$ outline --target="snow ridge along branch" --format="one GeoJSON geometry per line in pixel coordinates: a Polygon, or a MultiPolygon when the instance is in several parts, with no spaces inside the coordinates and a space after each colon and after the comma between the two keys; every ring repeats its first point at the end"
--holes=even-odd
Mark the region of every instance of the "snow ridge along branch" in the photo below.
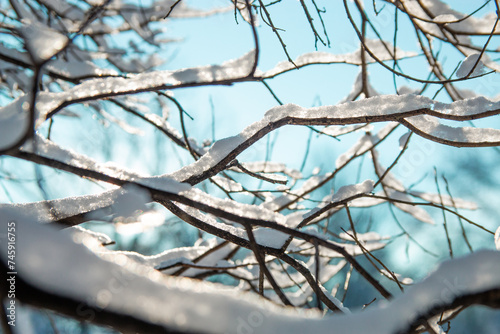
{"type": "Polygon", "coordinates": [[[406,95],[389,95],[377,96],[357,101],[348,102],[333,106],[326,106],[310,108],[304,108],[294,104],[288,104],[270,109],[261,120],[254,123],[247,127],[238,135],[217,141],[208,152],[197,161],[167,176],[181,182],[186,182],[194,185],[220,172],[239,154],[270,132],[285,125],[340,125],[394,121],[400,123],[421,136],[436,142],[457,147],[487,147],[500,145],[500,130],[465,127],[456,128],[441,124],[438,119],[457,121],[466,121],[488,117],[500,114],[500,102],[493,102],[483,97],[476,98],[454,102],[449,104],[438,102],[423,96],[410,94],[406,95]]]}

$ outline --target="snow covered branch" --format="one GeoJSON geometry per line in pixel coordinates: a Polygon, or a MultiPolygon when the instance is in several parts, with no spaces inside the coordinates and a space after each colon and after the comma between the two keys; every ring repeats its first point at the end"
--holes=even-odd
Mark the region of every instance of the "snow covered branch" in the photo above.
{"type": "MultiPolygon", "coordinates": [[[[362,333],[368,331],[375,333],[400,333],[415,329],[443,311],[478,304],[500,308],[500,254],[495,251],[480,251],[463,258],[446,262],[424,280],[410,288],[390,302],[382,303],[368,310],[345,315],[330,315],[322,318],[317,312],[298,313],[290,309],[283,309],[245,293],[237,293],[217,285],[190,280],[186,278],[168,278],[137,262],[118,254],[114,256],[106,252],[101,254],[90,250],[95,247],[93,239],[78,233],[71,238],[56,233],[49,228],[30,222],[30,218],[5,209],[3,219],[18,221],[19,233],[26,237],[18,240],[19,254],[18,272],[23,292],[19,294],[22,301],[28,304],[40,305],[44,297],[64,304],[42,302],[44,305],[71,316],[110,324],[127,332],[140,328],[158,332],[165,330],[176,332],[200,332],[205,333],[238,332],[242,321],[249,321],[250,317],[258,317],[257,330],[262,333],[299,333],[312,330],[316,333],[353,333],[362,333]],[[59,275],[64,270],[68,275],[59,275]]],[[[2,265],[5,270],[6,262],[5,253],[2,253],[2,265]]]]}
{"type": "MultiPolygon", "coordinates": [[[[493,200],[499,186],[496,170],[500,141],[498,77],[499,2],[468,5],[437,0],[365,1],[263,1],[233,0],[225,8],[174,0],[129,1],[109,0],[10,0],[0,12],[0,228],[15,225],[16,231],[0,230],[2,271],[18,272],[15,298],[1,291],[3,305],[18,301],[36,307],[25,312],[49,309],[82,321],[105,325],[126,333],[423,333],[447,333],[443,325],[471,305],[500,308],[500,253],[478,248],[500,248],[500,230],[493,200]],[[433,264],[439,268],[416,284],[409,274],[423,276],[433,264]],[[310,41],[297,38],[305,30],[310,41]],[[445,253],[451,260],[439,264],[445,253]]],[[[2,325],[9,332],[5,306],[2,325]]],[[[56,333],[60,321],[51,321],[56,333]]]]}

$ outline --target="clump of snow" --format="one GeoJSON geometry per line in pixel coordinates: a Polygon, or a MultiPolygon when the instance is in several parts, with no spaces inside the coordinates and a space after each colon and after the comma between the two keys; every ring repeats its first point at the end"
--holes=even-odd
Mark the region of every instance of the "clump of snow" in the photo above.
{"type": "Polygon", "coordinates": [[[390,273],[386,270],[385,269],[381,269],[381,271],[380,271],[383,275],[392,280],[394,280],[394,276],[393,278],[394,275],[398,281],[402,284],[407,285],[412,284],[414,283],[413,279],[412,279],[408,277],[403,277],[401,274],[395,273],[394,272],[390,273]]]}
{"type": "Polygon", "coordinates": [[[215,176],[211,178],[215,182],[225,190],[229,192],[239,192],[243,190],[243,188],[241,184],[227,178],[218,176],[215,176]]]}
{"type": "Polygon", "coordinates": [[[335,164],[336,168],[340,168],[348,162],[354,157],[363,153],[370,149],[373,145],[370,134],[366,134],[358,139],[358,142],[345,152],[338,157],[335,164]]]}
{"type": "MultiPolygon", "coordinates": [[[[394,205],[401,210],[408,213],[418,220],[422,221],[422,222],[430,224],[434,224],[434,221],[427,211],[422,208],[422,207],[415,205],[398,202],[393,202],[394,205]]],[[[412,202],[411,198],[407,195],[399,191],[389,188],[386,190],[388,195],[391,199],[407,202],[409,203],[412,202]]]]}
{"type": "MultiPolygon", "coordinates": [[[[367,197],[361,197],[353,200],[348,204],[352,207],[368,207],[375,206],[381,204],[385,202],[385,199],[379,198],[370,197],[366,196],[367,197]]],[[[384,194],[382,191],[381,194],[377,193],[378,196],[383,196],[384,194]]]]}
{"type": "Polygon", "coordinates": [[[439,195],[440,194],[425,193],[417,191],[410,191],[409,194],[413,196],[418,197],[427,201],[434,203],[463,209],[474,210],[478,208],[477,204],[475,202],[469,201],[459,198],[452,197],[443,194],[439,195]]]}
{"type": "Polygon", "coordinates": [[[285,233],[273,229],[265,228],[259,228],[253,231],[256,242],[260,245],[277,249],[280,249],[285,243],[289,239],[289,235],[285,233]]]}
{"type": "Polygon", "coordinates": [[[154,189],[174,194],[179,194],[184,192],[188,192],[192,187],[188,184],[179,182],[167,176],[154,176],[135,178],[132,179],[134,182],[148,187],[154,189]]]}
{"type": "Polygon", "coordinates": [[[479,75],[484,73],[486,69],[483,63],[479,58],[480,54],[478,53],[474,53],[465,58],[465,59],[461,64],[456,73],[457,78],[463,78],[467,76],[471,71],[474,65],[477,63],[477,65],[474,69],[474,71],[470,74],[473,76],[479,75]]]}
{"type": "Polygon", "coordinates": [[[20,30],[25,42],[27,50],[30,54],[34,62],[37,64],[43,63],[52,57],[64,47],[68,41],[68,38],[59,32],[44,25],[38,22],[24,22],[24,23],[20,30]]]}
{"type": "Polygon", "coordinates": [[[22,96],[5,106],[0,108],[0,150],[8,149],[22,138],[28,129],[29,123],[28,112],[29,104],[23,96],[22,96]]]}
{"type": "Polygon", "coordinates": [[[411,133],[411,131],[408,131],[408,132],[402,135],[399,139],[399,145],[400,149],[403,149],[407,143],[408,140],[411,133]]]}
{"type": "Polygon", "coordinates": [[[334,137],[353,132],[362,130],[367,131],[369,131],[373,129],[373,125],[367,125],[363,124],[361,125],[347,125],[349,126],[336,125],[328,126],[322,129],[321,132],[327,135],[332,136],[334,137]]]}
{"type": "Polygon", "coordinates": [[[166,216],[164,212],[158,210],[153,209],[140,213],[136,216],[130,217],[124,221],[116,221],[115,226],[116,232],[125,235],[132,235],[136,234],[143,233],[156,227],[161,226],[165,222],[166,216]]]}
{"type": "Polygon", "coordinates": [[[214,197],[196,188],[193,188],[188,191],[181,192],[180,195],[184,196],[184,197],[196,202],[203,203],[206,207],[205,211],[211,210],[221,210],[236,217],[243,217],[251,219],[262,220],[273,222],[284,226],[286,222],[286,218],[281,214],[260,206],[241,203],[231,200],[214,197]]]}
{"type": "Polygon", "coordinates": [[[372,180],[366,180],[361,183],[352,185],[342,186],[333,196],[331,200],[333,202],[338,202],[354,196],[360,194],[369,193],[373,191],[374,181],[372,180]]]}
{"type": "Polygon", "coordinates": [[[500,226],[496,231],[494,238],[495,242],[496,249],[499,250],[500,250],[500,226]]]}
{"type": "Polygon", "coordinates": [[[97,67],[95,64],[89,61],[68,60],[60,59],[54,59],[47,63],[46,68],[49,71],[72,79],[76,79],[97,76],[116,76],[119,74],[115,70],[102,68],[97,67]]]}

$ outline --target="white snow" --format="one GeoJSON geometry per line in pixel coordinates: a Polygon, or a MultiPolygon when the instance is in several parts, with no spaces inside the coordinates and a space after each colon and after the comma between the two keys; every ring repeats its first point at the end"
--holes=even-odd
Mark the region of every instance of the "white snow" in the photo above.
{"type": "Polygon", "coordinates": [[[241,134],[239,135],[219,140],[214,143],[207,153],[206,153],[198,160],[190,165],[186,166],[179,170],[167,176],[178,181],[186,180],[190,176],[199,175],[218,163],[234,150],[241,144],[244,142],[245,139],[241,134]]]}
{"type": "Polygon", "coordinates": [[[225,62],[220,65],[213,65],[190,68],[173,71],[159,71],[147,72],[135,75],[129,74],[128,78],[116,77],[97,78],[87,80],[69,89],[62,92],[41,92],[37,97],[38,125],[45,120],[47,114],[62,104],[83,99],[88,99],[93,97],[98,98],[109,94],[118,96],[135,92],[156,90],[160,87],[167,87],[171,86],[176,87],[194,83],[204,83],[236,79],[248,75],[252,67],[254,59],[254,51],[252,51],[239,58],[225,62]]]}
{"type": "Polygon", "coordinates": [[[51,72],[58,74],[71,79],[75,79],[91,77],[98,76],[116,76],[119,74],[115,70],[102,68],[97,67],[95,64],[89,61],[65,60],[58,58],[49,61],[46,65],[45,68],[51,72]]]}
{"type": "Polygon", "coordinates": [[[362,130],[365,131],[370,131],[373,127],[374,126],[369,126],[362,124],[364,125],[350,125],[346,126],[336,125],[328,126],[322,129],[321,132],[327,135],[332,136],[334,137],[353,132],[362,130]]]}
{"type": "Polygon", "coordinates": [[[255,238],[256,242],[260,245],[277,249],[280,249],[289,238],[289,234],[284,233],[273,229],[265,228],[259,228],[253,231],[255,238]]]}
{"type": "Polygon", "coordinates": [[[399,145],[400,149],[403,149],[407,143],[408,140],[411,133],[411,131],[408,131],[408,132],[402,135],[399,139],[399,145]]]}
{"type": "MultiPolygon", "coordinates": [[[[434,221],[427,211],[421,207],[417,205],[408,204],[404,203],[394,202],[393,203],[396,207],[401,210],[408,213],[418,220],[422,221],[422,222],[430,224],[434,224],[434,221]]],[[[389,197],[392,199],[408,202],[412,202],[411,198],[407,195],[403,193],[396,190],[390,189],[392,188],[387,188],[386,190],[389,197]]]]}
{"type": "Polygon", "coordinates": [[[407,277],[403,277],[401,274],[395,273],[390,273],[386,270],[385,269],[381,269],[380,271],[383,275],[392,280],[394,280],[394,277],[392,276],[396,276],[396,277],[401,284],[407,285],[412,284],[414,283],[413,279],[407,277]]]}
{"type": "MultiPolygon", "coordinates": [[[[451,9],[449,5],[439,0],[424,0],[417,3],[415,1],[403,0],[405,8],[409,14],[428,20],[432,20],[440,24],[444,22],[453,22],[466,16],[466,14],[451,9]],[[428,13],[421,8],[426,7],[434,18],[429,17],[428,13]]],[[[452,31],[456,31],[466,35],[472,34],[473,35],[489,35],[495,23],[496,16],[493,12],[479,18],[471,16],[466,19],[459,22],[447,24],[446,28],[452,31]]],[[[430,34],[442,38],[445,37],[437,24],[425,22],[417,19],[418,24],[424,31],[430,34]]],[[[500,31],[500,27],[498,25],[495,32],[500,31]]]]}
{"type": "Polygon", "coordinates": [[[9,104],[0,108],[0,150],[8,149],[22,138],[28,129],[29,123],[28,111],[29,105],[25,98],[20,97],[9,104]]]}
{"type": "Polygon", "coordinates": [[[308,218],[332,203],[340,202],[355,196],[372,192],[374,183],[372,180],[366,180],[361,183],[352,185],[341,186],[338,191],[331,196],[327,196],[327,200],[324,200],[325,203],[305,213],[302,217],[306,220],[308,218]]]}
{"type": "MultiPolygon", "coordinates": [[[[376,304],[364,311],[345,315],[335,315],[324,317],[317,312],[309,311],[298,313],[292,310],[280,308],[253,295],[220,288],[215,284],[165,276],[124,256],[117,256],[111,261],[100,258],[85,246],[68,238],[54,230],[31,222],[29,217],[7,209],[2,212],[2,222],[17,221],[17,232],[21,237],[17,239],[17,271],[19,276],[40,289],[105,309],[184,331],[201,331],[209,333],[236,332],[245,326],[263,333],[331,333],[332,327],[342,333],[393,333],[405,329],[409,322],[416,320],[418,316],[433,308],[450,302],[456,297],[500,288],[500,254],[496,251],[478,251],[465,257],[445,262],[425,280],[406,289],[405,293],[388,302],[376,304]],[[257,327],[249,325],[248,319],[259,319],[257,327]],[[110,287],[111,280],[121,282],[121,286],[110,287]]],[[[6,252],[0,252],[2,261],[6,262],[6,252]]],[[[81,242],[88,242],[84,237],[81,242]]]]}
{"type": "Polygon", "coordinates": [[[500,250],[500,226],[496,231],[494,236],[495,244],[497,250],[500,250]]]}
{"type": "Polygon", "coordinates": [[[106,208],[112,205],[115,197],[124,190],[118,188],[92,195],[69,197],[61,199],[28,203],[12,204],[0,204],[0,210],[4,210],[8,209],[12,212],[22,213],[30,216],[32,221],[39,223],[45,223],[85,213],[92,212],[96,219],[101,218],[107,213],[98,211],[98,210],[106,208]]]}
{"type": "MultiPolygon", "coordinates": [[[[294,69],[313,64],[323,64],[342,63],[358,65],[362,64],[361,52],[359,48],[357,50],[351,53],[339,54],[333,54],[325,52],[316,52],[306,53],[301,55],[295,59],[293,64],[288,61],[284,61],[279,63],[272,69],[262,73],[259,72],[258,75],[267,78],[271,78],[277,75],[294,69]]],[[[370,50],[378,59],[383,61],[390,60],[394,58],[390,53],[394,49],[390,42],[385,42],[385,46],[380,40],[365,39],[366,45],[370,50]]],[[[396,58],[399,59],[416,56],[417,53],[409,51],[404,51],[398,48],[397,47],[396,58]]],[[[376,61],[373,58],[366,54],[366,63],[372,63],[376,61]]]]}
{"type": "Polygon", "coordinates": [[[373,149],[369,154],[374,155],[374,160],[376,161],[374,164],[376,171],[377,175],[380,176],[384,175],[385,172],[386,174],[382,180],[382,182],[384,185],[393,189],[400,192],[405,192],[406,188],[404,187],[403,182],[396,178],[396,176],[391,172],[386,172],[386,168],[381,165],[377,150],[373,149]]]}
{"type": "MultiPolygon", "coordinates": [[[[332,174],[328,173],[323,175],[315,175],[308,178],[299,188],[292,190],[287,193],[280,195],[279,197],[269,196],[264,203],[261,204],[261,206],[270,210],[276,210],[281,207],[288,205],[299,197],[309,192],[330,176],[332,174]]],[[[286,217],[286,222],[287,226],[291,227],[295,227],[294,223],[296,218],[294,218],[290,215],[286,217]],[[293,226],[289,225],[292,224],[293,226]]],[[[304,199],[300,199],[299,202],[303,200],[304,199]]]]}
{"type": "Polygon", "coordinates": [[[357,76],[356,78],[353,86],[350,93],[344,98],[340,101],[342,103],[352,101],[356,99],[358,97],[363,97],[363,98],[375,96],[380,94],[372,87],[372,86],[369,81],[369,78],[367,74],[366,77],[367,82],[365,82],[366,90],[366,92],[363,92],[363,76],[362,71],[360,71],[357,76]],[[367,92],[368,96],[364,96],[366,95],[367,92]]]}
{"type": "Polygon", "coordinates": [[[215,182],[225,190],[229,192],[239,192],[243,190],[243,188],[241,184],[230,179],[225,177],[217,176],[215,176],[211,179],[215,182]]]}
{"type": "Polygon", "coordinates": [[[358,155],[362,154],[369,150],[373,145],[370,134],[366,134],[359,138],[356,144],[352,146],[345,152],[338,157],[335,164],[337,169],[342,167],[346,164],[353,158],[358,155]]]}
{"type": "Polygon", "coordinates": [[[436,204],[440,204],[451,207],[455,206],[457,208],[472,210],[476,210],[478,207],[476,203],[471,201],[463,200],[464,199],[454,197],[452,198],[448,195],[443,194],[442,193],[440,197],[439,194],[425,193],[417,191],[410,191],[409,194],[413,196],[418,197],[425,200],[436,204]]]}
{"type": "Polygon", "coordinates": [[[190,184],[178,182],[168,177],[164,176],[152,176],[148,177],[142,176],[144,177],[130,179],[138,184],[146,186],[150,188],[174,194],[181,194],[185,192],[189,192],[191,188],[190,184]]]}
{"type": "MultiPolygon", "coordinates": [[[[368,207],[375,206],[381,204],[385,202],[385,199],[376,198],[367,196],[363,197],[357,198],[353,200],[348,204],[352,207],[368,207]]],[[[381,196],[385,195],[382,193],[378,193],[375,195],[381,196]]]]}
{"type": "Polygon", "coordinates": [[[476,76],[484,73],[486,69],[483,63],[479,58],[480,54],[479,53],[475,53],[466,57],[464,61],[461,64],[456,73],[457,78],[463,78],[467,76],[471,72],[474,65],[478,62],[477,66],[475,67],[473,73],[472,71],[471,76],[476,76]]]}
{"type": "MultiPolygon", "coordinates": [[[[243,167],[255,173],[282,173],[291,177],[291,178],[298,179],[302,178],[302,173],[295,169],[287,168],[286,164],[277,162],[269,161],[257,161],[253,162],[245,162],[241,163],[243,167]]],[[[237,171],[238,169],[235,167],[237,171]]]]}
{"type": "MultiPolygon", "coordinates": [[[[77,167],[95,171],[124,181],[128,181],[154,189],[175,194],[188,191],[192,187],[188,184],[179,182],[167,176],[150,176],[138,173],[135,171],[129,170],[112,162],[100,163],[86,156],[60,146],[56,143],[48,140],[36,134],[37,145],[36,146],[36,153],[46,157],[77,167]]],[[[27,143],[22,147],[22,151],[33,152],[33,148],[31,143],[27,143]]]]}
{"type": "Polygon", "coordinates": [[[27,51],[28,51],[36,64],[40,64],[49,59],[62,49],[68,41],[68,38],[59,32],[44,25],[38,22],[33,22],[25,21],[20,30],[26,44],[27,51]]]}
{"type": "MultiPolygon", "coordinates": [[[[67,234],[73,237],[74,237],[76,234],[78,239],[82,240],[82,236],[77,234],[84,234],[85,236],[89,236],[95,239],[99,242],[100,245],[104,245],[111,244],[113,241],[109,236],[103,233],[97,232],[87,229],[84,228],[80,226],[74,226],[62,230],[61,232],[65,234],[67,234]]],[[[75,240],[77,239],[72,239],[75,240]]]]}
{"type": "MultiPolygon", "coordinates": [[[[114,200],[111,208],[113,212],[117,217],[121,217],[125,218],[133,216],[139,211],[146,211],[147,209],[146,204],[152,201],[149,192],[143,188],[133,184],[127,184],[122,187],[124,191],[118,194],[114,200]]],[[[126,219],[123,221],[127,221],[126,219]]]]}
{"type": "Polygon", "coordinates": [[[180,195],[199,203],[202,203],[207,206],[212,208],[221,210],[239,217],[243,217],[258,220],[262,220],[276,223],[284,226],[286,222],[286,218],[281,214],[260,206],[241,203],[231,200],[214,197],[196,188],[189,189],[191,190],[179,192],[180,195]]]}
{"type": "Polygon", "coordinates": [[[359,194],[363,194],[372,192],[373,190],[374,180],[366,180],[361,183],[352,185],[341,186],[333,196],[331,200],[333,202],[337,202],[342,201],[348,198],[359,194]]]}
{"type": "Polygon", "coordinates": [[[407,122],[416,129],[425,133],[431,136],[438,142],[444,141],[458,146],[469,145],[481,145],[496,146],[500,144],[500,130],[496,129],[488,128],[458,127],[453,127],[446,125],[440,123],[436,118],[428,116],[414,116],[406,119],[407,122]]]}
{"type": "Polygon", "coordinates": [[[433,18],[433,20],[434,22],[443,24],[444,23],[452,23],[460,19],[453,14],[442,14],[433,18]]]}
{"type": "MultiPolygon", "coordinates": [[[[204,254],[216,245],[216,241],[214,237],[208,246],[204,246],[182,247],[169,250],[163,252],[155,255],[147,256],[135,252],[121,251],[109,251],[100,253],[100,256],[107,259],[112,260],[120,256],[124,256],[141,264],[155,269],[162,268],[178,263],[193,264],[195,259],[204,254]]],[[[214,251],[195,263],[198,265],[209,266],[215,266],[226,257],[233,250],[235,246],[231,244],[214,251]]],[[[207,270],[204,269],[199,269],[194,268],[190,269],[187,269],[182,276],[191,277],[207,270]]],[[[167,274],[171,274],[181,268],[180,266],[173,266],[172,268],[162,269],[162,273],[167,274]]]]}
{"type": "MultiPolygon", "coordinates": [[[[357,232],[356,237],[358,241],[378,241],[390,238],[388,237],[384,237],[379,234],[379,233],[372,231],[369,232],[363,233],[358,233],[357,232]]],[[[350,236],[354,234],[353,231],[349,230],[348,231],[339,233],[339,237],[345,240],[351,241],[354,239],[350,236]]]]}
{"type": "MultiPolygon", "coordinates": [[[[302,287],[295,292],[289,292],[286,294],[290,301],[294,305],[300,305],[305,304],[308,299],[310,299],[314,292],[310,285],[306,283],[305,278],[299,273],[289,273],[288,275],[278,270],[273,270],[272,272],[273,276],[278,284],[283,287],[295,286],[298,282],[302,287]]],[[[325,258],[320,258],[320,273],[319,282],[327,282],[345,266],[346,262],[345,260],[341,260],[334,264],[328,264],[329,259],[325,258]]],[[[343,305],[341,301],[336,298],[320,284],[320,288],[327,297],[344,313],[349,314],[350,310],[343,305]]],[[[306,263],[298,261],[311,272],[315,272],[316,268],[316,263],[313,257],[306,263]]],[[[265,295],[271,297],[276,303],[281,303],[278,296],[273,292],[267,292],[265,295]]],[[[272,287],[265,285],[265,287],[270,289],[272,287]]],[[[258,276],[254,278],[258,279],[258,276]]]]}

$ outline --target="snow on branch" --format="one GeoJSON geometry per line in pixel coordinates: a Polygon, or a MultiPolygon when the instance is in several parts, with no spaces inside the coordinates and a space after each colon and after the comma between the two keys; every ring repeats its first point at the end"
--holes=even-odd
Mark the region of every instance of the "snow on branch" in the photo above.
{"type": "MultiPolygon", "coordinates": [[[[446,29],[456,34],[465,35],[487,35],[491,33],[497,16],[493,13],[489,13],[481,18],[470,16],[453,9],[447,4],[440,0],[425,0],[417,3],[407,0],[403,0],[405,12],[415,17],[421,29],[432,34],[439,37],[446,36],[440,29],[440,25],[445,25],[446,29]]],[[[500,34],[500,26],[493,33],[500,34]]]]}
{"type": "MultiPolygon", "coordinates": [[[[352,53],[338,54],[333,54],[325,52],[313,52],[304,54],[300,56],[292,63],[288,61],[281,62],[272,69],[256,75],[266,78],[271,78],[291,70],[314,64],[329,64],[342,63],[356,65],[362,65],[363,63],[361,53],[362,53],[361,49],[358,49],[352,53]]],[[[380,61],[394,60],[394,56],[390,54],[394,49],[391,43],[374,40],[366,39],[365,43],[380,61]]],[[[396,48],[397,54],[396,59],[402,59],[417,56],[417,53],[403,50],[396,48]]],[[[370,57],[366,61],[366,63],[376,63],[375,59],[370,57]]]]}
{"type": "Polygon", "coordinates": [[[261,120],[250,125],[237,135],[220,140],[213,145],[210,150],[197,161],[167,176],[179,181],[195,184],[206,178],[216,174],[223,169],[239,154],[258,140],[268,133],[284,125],[339,125],[394,121],[399,122],[413,130],[418,134],[434,141],[453,146],[500,146],[500,129],[485,129],[465,127],[457,128],[442,125],[436,118],[460,121],[489,117],[500,113],[500,102],[493,102],[483,97],[474,98],[455,102],[449,104],[438,102],[423,96],[408,94],[410,95],[389,95],[377,96],[366,99],[344,103],[337,105],[308,108],[304,108],[294,104],[288,104],[270,109],[261,120]],[[479,137],[484,132],[485,137],[479,137]]]}
{"type": "MultiPolygon", "coordinates": [[[[463,258],[447,261],[420,283],[416,284],[391,301],[378,304],[366,310],[345,315],[332,315],[324,317],[318,312],[310,310],[301,312],[288,308],[284,309],[266,301],[253,294],[244,293],[215,284],[182,278],[167,277],[122,255],[100,257],[85,246],[97,241],[82,234],[79,238],[58,235],[53,229],[32,222],[30,218],[7,208],[2,215],[2,222],[16,221],[21,238],[17,240],[18,253],[17,263],[18,279],[27,285],[22,289],[33,289],[58,298],[80,302],[80,311],[84,308],[102,322],[111,324],[124,331],[132,320],[156,326],[156,330],[175,330],[183,332],[217,333],[236,332],[243,326],[251,326],[260,333],[331,333],[333,329],[340,333],[395,333],[406,332],[443,311],[458,307],[479,304],[496,307],[500,306],[500,253],[496,251],[479,251],[463,258]],[[126,321],[117,321],[118,317],[125,317],[126,321]],[[260,321],[249,322],[249,318],[260,321]],[[121,284],[117,289],[117,279],[121,284]]],[[[23,293],[22,301],[28,304],[40,302],[37,298],[41,294],[23,293]]],[[[75,317],[83,316],[74,308],[62,308],[63,313],[75,317]]],[[[6,267],[6,252],[2,252],[2,267],[6,267]]]]}
{"type": "MultiPolygon", "coordinates": [[[[36,109],[38,114],[38,125],[63,107],[73,104],[93,100],[136,93],[193,86],[230,84],[239,81],[255,81],[273,77],[296,68],[293,64],[286,62],[278,64],[275,68],[265,72],[258,70],[253,74],[251,73],[254,65],[255,55],[255,50],[236,59],[230,60],[219,65],[213,65],[182,69],[173,71],[155,71],[138,74],[129,74],[125,77],[117,77],[117,71],[99,68],[87,61],[77,66],[74,60],[55,59],[48,63],[46,67],[52,74],[72,81],[99,76],[107,76],[103,78],[90,79],[62,92],[40,92],[37,97],[36,109]]],[[[355,52],[337,55],[328,53],[316,52],[302,55],[295,61],[298,67],[316,64],[349,63],[360,66],[360,49],[355,52]]],[[[389,60],[393,59],[379,40],[370,40],[366,42],[372,46],[375,53],[383,60],[389,60]]],[[[14,51],[3,47],[0,50],[12,59],[16,59],[14,51]]],[[[26,95],[11,103],[13,108],[17,104],[28,100],[26,95]]],[[[400,51],[399,55],[403,57],[415,56],[414,53],[400,51]]],[[[28,59],[24,59],[24,66],[31,66],[28,59]]],[[[43,59],[48,61],[48,56],[43,59]]]]}

